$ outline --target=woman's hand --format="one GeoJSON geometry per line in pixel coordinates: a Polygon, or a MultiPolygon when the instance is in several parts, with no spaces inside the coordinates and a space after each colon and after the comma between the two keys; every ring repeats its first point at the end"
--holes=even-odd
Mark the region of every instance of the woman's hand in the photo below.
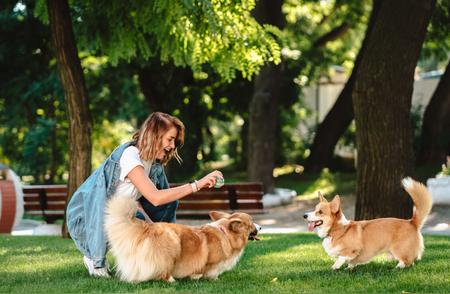
{"type": "Polygon", "coordinates": [[[204,188],[213,188],[216,183],[216,177],[221,178],[223,178],[223,176],[221,172],[216,170],[201,178],[197,183],[198,189],[200,190],[204,188]]]}

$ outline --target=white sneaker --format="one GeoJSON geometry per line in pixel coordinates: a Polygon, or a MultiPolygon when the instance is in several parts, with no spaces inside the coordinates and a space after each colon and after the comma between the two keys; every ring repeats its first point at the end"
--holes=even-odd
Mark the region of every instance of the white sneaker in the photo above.
{"type": "Polygon", "coordinates": [[[94,268],[93,273],[92,272],[91,276],[98,277],[106,278],[110,278],[107,267],[102,267],[104,268],[94,268]]]}
{"type": "Polygon", "coordinates": [[[93,260],[89,258],[86,256],[84,256],[83,259],[84,264],[88,271],[91,276],[98,277],[110,278],[107,267],[100,268],[96,268],[95,269],[93,260]]]}

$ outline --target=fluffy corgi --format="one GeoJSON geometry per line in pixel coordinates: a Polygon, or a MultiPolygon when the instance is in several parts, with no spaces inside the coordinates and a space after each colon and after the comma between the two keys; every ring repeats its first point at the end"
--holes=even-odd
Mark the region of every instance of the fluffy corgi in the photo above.
{"type": "Polygon", "coordinates": [[[412,265],[415,260],[420,260],[424,249],[423,239],[420,230],[428,215],[432,206],[431,196],[424,185],[408,177],[402,180],[402,185],[414,202],[415,207],[412,218],[408,220],[393,218],[383,218],[361,221],[348,221],[342,213],[339,196],[335,196],[330,203],[319,193],[320,201],[316,206],[314,211],[304,214],[304,218],[308,223],[308,230],[313,231],[316,227],[318,236],[324,239],[322,244],[326,252],[337,261],[332,266],[333,271],[338,269],[347,262],[349,268],[369,262],[373,257],[383,252],[387,252],[398,261],[397,268],[402,268],[412,265]]]}
{"type": "Polygon", "coordinates": [[[121,280],[129,282],[140,282],[150,280],[164,280],[170,282],[180,278],[198,279],[202,278],[217,279],[222,272],[232,269],[239,260],[249,239],[257,239],[256,235],[260,227],[254,224],[250,215],[243,213],[235,213],[211,212],[210,216],[213,222],[199,227],[192,227],[180,224],[164,223],[148,223],[135,218],[137,204],[135,200],[123,197],[115,197],[108,202],[105,219],[105,229],[112,253],[116,260],[117,268],[117,273],[121,280]]]}

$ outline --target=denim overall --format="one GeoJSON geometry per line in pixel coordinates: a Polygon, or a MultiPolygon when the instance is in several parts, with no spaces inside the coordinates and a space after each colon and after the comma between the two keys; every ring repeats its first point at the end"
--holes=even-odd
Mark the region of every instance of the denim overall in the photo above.
{"type": "MultiPolygon", "coordinates": [[[[118,184],[120,172],[120,166],[119,162],[122,154],[127,147],[136,144],[133,142],[128,142],[117,147],[98,169],[94,171],[78,189],[74,193],[68,204],[66,213],[68,230],[78,249],[86,256],[93,260],[95,267],[104,267],[106,258],[107,249],[107,239],[104,230],[104,222],[105,206],[108,199],[113,195],[118,184]]],[[[164,205],[154,206],[143,197],[140,197],[139,201],[147,214],[154,222],[176,222],[176,217],[175,213],[178,206],[178,200],[164,205]]],[[[160,163],[154,163],[151,168],[149,175],[150,179],[158,189],[165,189],[169,188],[168,182],[163,167],[160,163]]],[[[138,218],[143,218],[141,214],[138,218]]]]}

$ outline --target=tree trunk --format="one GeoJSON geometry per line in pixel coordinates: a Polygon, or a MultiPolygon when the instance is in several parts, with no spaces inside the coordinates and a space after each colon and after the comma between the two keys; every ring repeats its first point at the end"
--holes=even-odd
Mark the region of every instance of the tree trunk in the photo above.
{"type": "Polygon", "coordinates": [[[444,163],[447,155],[450,155],[450,62],[449,62],[443,75],[425,111],[423,119],[421,141],[421,147],[418,158],[419,163],[424,164],[433,164],[438,165],[444,163]]]}
{"type": "MultiPolygon", "coordinates": [[[[52,128],[50,133],[49,144],[50,148],[49,161],[49,168],[50,174],[48,179],[45,179],[45,183],[48,184],[54,184],[56,175],[58,162],[57,161],[58,150],[57,149],[57,127],[56,123],[55,123],[52,128]]],[[[50,118],[56,122],[55,111],[54,97],[53,95],[51,101],[48,105],[48,109],[47,110],[49,119],[50,118]]]]}
{"type": "MultiPolygon", "coordinates": [[[[91,118],[88,106],[88,95],[86,89],[82,70],[76,47],[72,25],[69,7],[67,0],[47,0],[47,6],[52,38],[56,54],[59,75],[62,85],[67,106],[69,126],[69,165],[68,202],[73,193],[83,182],[89,175],[91,171],[91,154],[92,150],[91,135],[92,125],[91,118]]],[[[63,236],[67,237],[67,230],[64,217],[63,232],[63,236]]]]}
{"type": "Polygon", "coordinates": [[[305,163],[305,170],[309,172],[314,171],[320,171],[321,169],[330,165],[333,155],[336,143],[348,128],[354,117],[352,98],[355,78],[358,74],[360,66],[361,57],[367,45],[368,36],[372,30],[380,5],[380,0],[374,0],[370,19],[367,26],[365,37],[355,61],[354,67],[351,74],[344,87],[333,106],[317,129],[311,148],[311,152],[305,163]]]}
{"type": "Polygon", "coordinates": [[[205,125],[206,117],[206,112],[193,102],[186,105],[181,101],[185,96],[181,94],[183,86],[190,87],[196,86],[190,69],[176,67],[172,64],[161,65],[159,59],[154,59],[144,67],[138,67],[137,70],[140,88],[151,111],[159,111],[169,113],[176,107],[182,110],[179,117],[182,121],[189,122],[185,135],[185,145],[178,151],[184,162],[181,166],[174,160],[169,163],[166,167],[167,176],[174,181],[183,180],[187,177],[192,176],[192,173],[197,171],[199,162],[197,158],[197,154],[203,141],[202,129],[205,125]]]}
{"type": "MultiPolygon", "coordinates": [[[[161,81],[161,76],[154,73],[155,69],[152,70],[151,66],[147,67],[142,67],[137,69],[139,85],[140,85],[140,89],[143,94],[148,105],[149,105],[152,112],[156,112],[157,111],[167,113],[169,112],[167,100],[163,99],[159,96],[161,89],[160,89],[162,85],[166,87],[168,86],[161,81]]],[[[173,71],[173,69],[167,66],[165,71],[173,71]]]]}
{"type": "Polygon", "coordinates": [[[241,140],[241,151],[238,155],[236,164],[236,168],[240,170],[245,170],[248,165],[248,150],[249,146],[248,142],[249,136],[249,128],[248,117],[244,119],[244,124],[243,124],[240,132],[241,140]]]}
{"type": "MultiPolygon", "coordinates": [[[[247,168],[249,181],[259,181],[263,183],[266,192],[272,192],[274,187],[273,170],[275,166],[275,153],[277,134],[278,106],[280,91],[279,87],[281,79],[281,65],[278,66],[270,64],[262,68],[260,73],[256,78],[254,84],[254,93],[249,108],[249,114],[248,163],[247,168]]],[[[281,28],[283,19],[281,10],[282,0],[262,0],[257,3],[254,13],[256,19],[263,24],[271,24],[281,28]]]]}
{"type": "Polygon", "coordinates": [[[367,47],[361,58],[360,71],[355,80],[353,100],[357,134],[356,133],[358,151],[357,166],[357,197],[355,219],[367,219],[387,216],[405,218],[410,217],[412,213],[412,203],[410,199],[401,187],[400,182],[403,177],[412,175],[413,169],[413,151],[410,112],[414,78],[414,72],[430,18],[435,4],[434,0],[398,0],[394,1],[383,1],[372,31],[368,38],[367,47]]]}

